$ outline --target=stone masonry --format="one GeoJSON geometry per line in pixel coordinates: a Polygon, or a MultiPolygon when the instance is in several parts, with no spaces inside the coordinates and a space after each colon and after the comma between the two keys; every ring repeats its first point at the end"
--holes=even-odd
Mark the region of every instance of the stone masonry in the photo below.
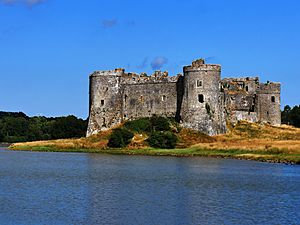
{"type": "Polygon", "coordinates": [[[266,82],[268,83],[260,83],[258,77],[235,78],[226,78],[221,80],[221,65],[205,64],[204,59],[198,59],[190,65],[183,68],[183,74],[169,77],[167,72],[156,71],[153,75],[149,76],[145,73],[138,74],[132,73],[125,73],[125,69],[118,69],[106,71],[97,71],[90,75],[90,94],[89,123],[87,132],[87,136],[99,133],[100,131],[110,129],[127,120],[131,120],[144,117],[158,116],[173,117],[185,127],[200,131],[210,135],[215,135],[225,133],[227,123],[235,123],[240,120],[244,120],[252,122],[262,122],[277,126],[281,125],[280,100],[280,83],[266,82]]]}

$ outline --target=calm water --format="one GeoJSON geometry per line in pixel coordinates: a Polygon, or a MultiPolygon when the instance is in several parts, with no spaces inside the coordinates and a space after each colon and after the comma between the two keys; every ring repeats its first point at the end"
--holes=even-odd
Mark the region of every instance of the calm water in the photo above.
{"type": "Polygon", "coordinates": [[[127,156],[117,156],[94,154],[14,152],[2,150],[0,152],[0,224],[149,224],[300,224],[300,166],[293,166],[281,164],[272,164],[249,161],[194,158],[149,157],[127,156]]]}

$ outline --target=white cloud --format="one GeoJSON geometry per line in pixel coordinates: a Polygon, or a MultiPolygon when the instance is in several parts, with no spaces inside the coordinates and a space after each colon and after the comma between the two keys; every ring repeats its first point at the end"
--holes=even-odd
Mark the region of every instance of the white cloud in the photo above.
{"type": "Polygon", "coordinates": [[[168,59],[164,57],[157,57],[153,59],[151,63],[151,66],[153,70],[157,70],[161,69],[164,65],[168,63],[168,59]]]}

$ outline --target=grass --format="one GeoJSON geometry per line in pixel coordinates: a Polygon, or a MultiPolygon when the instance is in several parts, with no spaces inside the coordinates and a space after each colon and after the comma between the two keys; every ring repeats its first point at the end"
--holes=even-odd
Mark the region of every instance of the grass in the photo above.
{"type": "Polygon", "coordinates": [[[290,163],[300,164],[300,129],[289,126],[276,127],[265,124],[256,124],[244,122],[239,122],[235,127],[229,127],[228,134],[211,137],[204,134],[187,129],[181,129],[177,134],[179,140],[176,149],[158,149],[150,148],[145,141],[148,137],[147,134],[136,134],[133,139],[132,143],[126,148],[122,149],[113,149],[107,148],[107,144],[110,131],[100,133],[100,134],[87,138],[46,141],[19,143],[11,145],[9,149],[16,150],[21,150],[54,152],[77,152],[96,153],[115,154],[138,155],[165,156],[171,156],[186,157],[193,156],[210,157],[229,158],[253,160],[273,162],[290,163]]]}
{"type": "Polygon", "coordinates": [[[195,147],[180,149],[156,149],[152,148],[132,149],[127,148],[125,149],[83,149],[77,148],[61,149],[51,146],[24,146],[16,148],[19,150],[25,150],[47,152],[70,152],[93,153],[99,153],[117,155],[138,155],[161,156],[191,157],[196,156],[203,157],[230,158],[252,160],[283,163],[300,164],[300,153],[291,153],[287,151],[276,149],[270,149],[266,151],[247,150],[235,149],[207,149],[203,148],[195,147]]]}

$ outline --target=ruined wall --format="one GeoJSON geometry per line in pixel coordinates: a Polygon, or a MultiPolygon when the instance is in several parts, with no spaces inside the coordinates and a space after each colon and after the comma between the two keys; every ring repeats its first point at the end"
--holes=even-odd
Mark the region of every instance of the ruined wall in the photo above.
{"type": "Polygon", "coordinates": [[[227,78],[222,80],[221,83],[222,90],[225,95],[225,108],[226,112],[227,120],[234,124],[240,120],[244,120],[252,122],[258,122],[259,119],[258,114],[258,108],[257,101],[258,103],[257,91],[259,87],[259,81],[258,77],[251,78],[248,77],[244,78],[227,78]]]}
{"type": "Polygon", "coordinates": [[[212,65],[204,64],[204,60],[198,60],[193,62],[191,66],[184,67],[184,90],[181,117],[183,126],[189,128],[201,131],[210,135],[214,135],[226,132],[226,127],[224,115],[224,96],[220,89],[220,79],[221,67],[218,65],[212,65]]]}
{"type": "Polygon", "coordinates": [[[177,108],[177,86],[175,82],[166,82],[162,83],[154,83],[134,84],[124,85],[123,100],[123,119],[132,119],[144,117],[150,117],[154,115],[160,115],[170,117],[175,117],[177,108]]]}
{"type": "Polygon", "coordinates": [[[178,86],[177,80],[179,79],[180,75],[173,77],[169,77],[167,72],[156,71],[153,75],[149,76],[145,74],[125,73],[124,69],[117,69],[115,70],[94,72],[90,77],[90,102],[89,123],[87,132],[87,136],[98,133],[102,130],[107,130],[119,124],[125,120],[145,117],[149,117],[156,115],[171,117],[175,117],[178,108],[177,104],[178,86]]]}
{"type": "Polygon", "coordinates": [[[277,126],[281,125],[281,121],[280,98],[280,91],[281,87],[280,83],[272,83],[269,82],[264,84],[260,84],[258,92],[258,97],[259,117],[259,121],[263,122],[267,122],[273,125],[277,126]]]}
{"type": "Polygon", "coordinates": [[[224,91],[225,97],[225,106],[227,118],[230,122],[235,123],[240,120],[244,120],[252,122],[263,122],[272,124],[277,126],[281,124],[280,99],[280,83],[268,83],[264,84],[260,83],[258,77],[251,78],[247,77],[248,78],[227,78],[222,80],[222,91],[224,91]]]}
{"type": "Polygon", "coordinates": [[[205,64],[204,60],[200,59],[192,62],[192,65],[183,68],[184,75],[173,76],[169,77],[167,72],[156,71],[150,77],[145,73],[138,74],[132,73],[125,73],[124,69],[118,69],[107,71],[98,71],[90,75],[90,104],[89,123],[87,132],[87,136],[98,133],[102,130],[109,129],[121,123],[125,120],[129,120],[144,117],[150,117],[154,115],[161,116],[174,117],[181,122],[182,126],[203,132],[210,135],[222,134],[226,132],[226,120],[232,123],[235,123],[240,120],[246,120],[252,122],[265,122],[275,125],[281,125],[280,98],[280,83],[269,83],[263,84],[259,83],[258,77],[248,78],[232,78],[220,79],[221,69],[220,65],[205,64]]]}

